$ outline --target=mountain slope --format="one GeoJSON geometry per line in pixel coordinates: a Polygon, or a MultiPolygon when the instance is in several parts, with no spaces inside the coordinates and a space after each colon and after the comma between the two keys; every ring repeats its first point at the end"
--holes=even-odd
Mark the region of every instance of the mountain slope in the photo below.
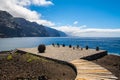
{"type": "Polygon", "coordinates": [[[13,37],[18,37],[16,36],[20,37],[22,35],[20,33],[21,29],[19,25],[14,22],[12,15],[11,15],[8,13],[4,11],[0,11],[0,36],[5,37],[10,37],[8,36],[13,37]]]}
{"type": "MultiPolygon", "coordinates": [[[[16,18],[9,14],[8,12],[4,11],[0,11],[0,37],[60,37],[61,35],[62,34],[66,34],[62,32],[60,34],[60,31],[50,28],[46,27],[42,25],[36,24],[38,23],[28,21],[23,18],[16,18]]],[[[67,35],[63,35],[65,36],[67,35]]]]}
{"type": "Polygon", "coordinates": [[[66,37],[67,35],[61,31],[58,31],[58,30],[47,27],[45,27],[46,31],[48,31],[48,33],[49,33],[51,37],[57,36],[66,37]],[[55,35],[55,33],[56,33],[56,34],[55,35]]]}
{"type": "Polygon", "coordinates": [[[49,36],[47,31],[46,31],[44,26],[40,25],[38,25],[38,24],[34,22],[30,22],[22,18],[14,18],[15,23],[19,24],[19,27],[20,25],[22,30],[21,33],[22,31],[22,36],[27,37],[27,36],[32,37],[32,36],[37,37],[37,36],[42,37],[46,36],[44,37],[48,36],[47,37],[49,36]]]}

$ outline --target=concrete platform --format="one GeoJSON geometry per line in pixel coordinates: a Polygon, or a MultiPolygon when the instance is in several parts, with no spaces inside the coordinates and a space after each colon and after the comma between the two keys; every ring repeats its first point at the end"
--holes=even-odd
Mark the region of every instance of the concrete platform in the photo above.
{"type": "Polygon", "coordinates": [[[18,50],[24,51],[30,53],[32,53],[43,56],[55,59],[66,61],[68,62],[76,59],[85,59],[90,60],[99,58],[103,56],[107,55],[107,51],[103,50],[96,51],[95,49],[91,49],[85,50],[87,49],[80,50],[82,49],[77,49],[73,50],[73,48],[65,47],[61,47],[57,48],[59,47],[47,46],[46,49],[45,53],[38,53],[38,49],[36,48],[19,48],[18,50]]]}

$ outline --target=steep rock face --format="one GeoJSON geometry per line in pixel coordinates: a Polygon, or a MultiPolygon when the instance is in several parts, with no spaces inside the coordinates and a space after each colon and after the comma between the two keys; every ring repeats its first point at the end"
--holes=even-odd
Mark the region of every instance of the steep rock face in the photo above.
{"type": "Polygon", "coordinates": [[[13,16],[8,13],[4,11],[0,11],[0,36],[5,37],[18,37],[16,36],[20,37],[22,35],[20,33],[21,29],[19,25],[14,22],[14,18],[12,17],[13,16]]]}
{"type": "Polygon", "coordinates": [[[0,11],[0,37],[60,37],[61,35],[63,36],[62,34],[65,34],[64,36],[66,36],[66,34],[62,32],[59,31],[51,28],[49,28],[45,26],[37,24],[38,23],[28,21],[23,18],[15,18],[11,15],[5,11],[0,11]]]}
{"type": "Polygon", "coordinates": [[[40,36],[38,37],[49,37],[48,32],[46,31],[44,26],[40,25],[38,25],[38,24],[34,22],[30,22],[22,18],[14,18],[14,21],[21,26],[22,30],[22,32],[21,30],[22,34],[21,32],[22,36],[27,37],[27,36],[32,37],[32,36],[36,37],[40,36]]]}

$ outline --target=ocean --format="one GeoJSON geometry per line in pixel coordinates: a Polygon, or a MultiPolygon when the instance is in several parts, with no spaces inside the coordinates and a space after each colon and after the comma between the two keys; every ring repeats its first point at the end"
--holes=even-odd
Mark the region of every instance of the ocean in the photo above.
{"type": "Polygon", "coordinates": [[[95,49],[97,45],[100,49],[105,50],[107,50],[109,54],[113,54],[120,55],[120,37],[116,38],[118,37],[113,38],[115,37],[81,37],[83,38],[75,37],[23,37],[21,38],[0,38],[0,51],[3,51],[12,50],[16,48],[25,48],[36,47],[40,44],[51,45],[53,43],[57,44],[57,43],[61,44],[65,44],[66,46],[70,45],[70,44],[74,46],[79,45],[84,48],[87,44],[89,47],[90,48],[91,48],[95,49]]]}

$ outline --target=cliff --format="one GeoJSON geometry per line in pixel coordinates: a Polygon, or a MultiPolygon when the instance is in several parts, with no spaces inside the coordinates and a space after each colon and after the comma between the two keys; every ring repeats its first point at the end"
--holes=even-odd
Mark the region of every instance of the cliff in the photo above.
{"type": "Polygon", "coordinates": [[[12,16],[12,15],[5,11],[0,11],[0,37],[61,37],[61,36],[63,37],[68,36],[63,32],[59,31],[45,26],[37,24],[36,22],[31,22],[27,20],[26,20],[23,18],[17,18],[12,16]]]}

